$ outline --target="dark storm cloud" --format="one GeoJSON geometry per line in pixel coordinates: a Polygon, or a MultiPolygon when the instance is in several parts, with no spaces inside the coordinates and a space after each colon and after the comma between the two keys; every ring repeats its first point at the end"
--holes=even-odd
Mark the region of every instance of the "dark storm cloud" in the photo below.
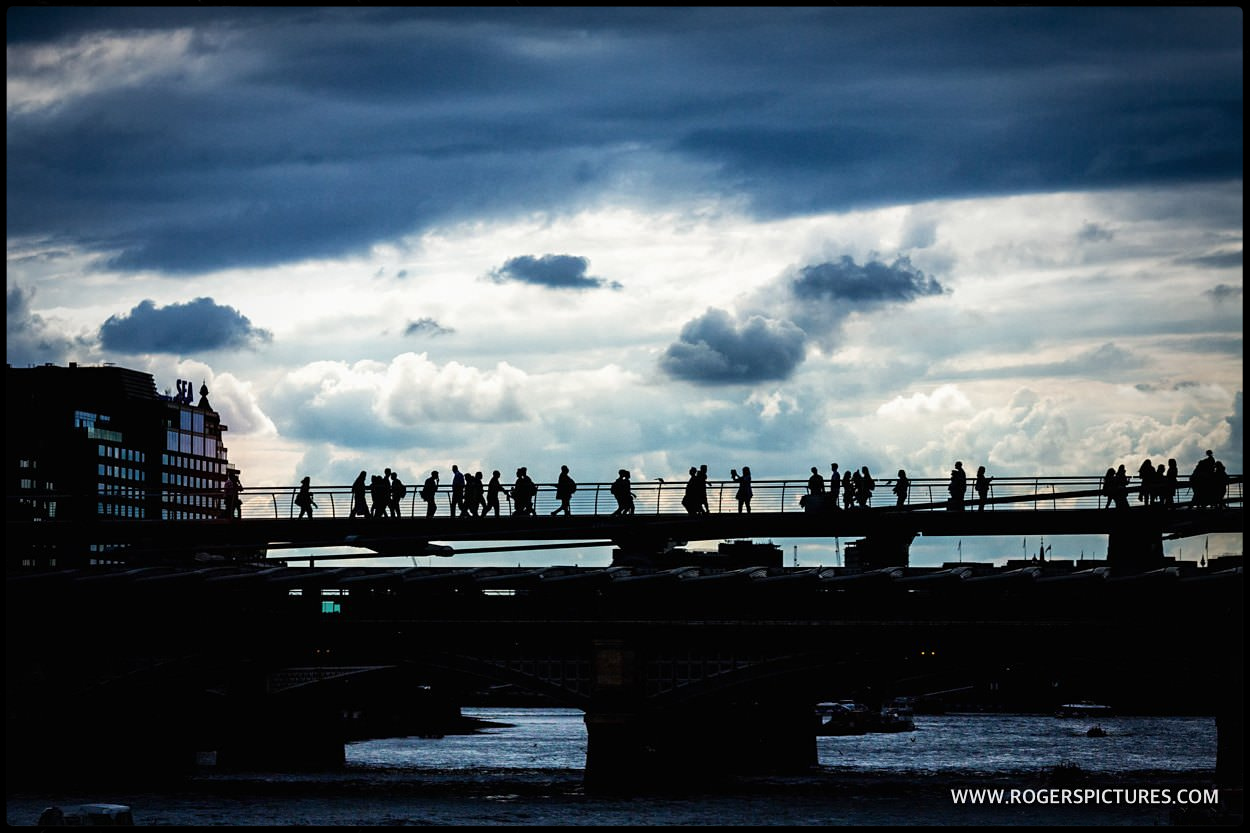
{"type": "Polygon", "coordinates": [[[844,256],[838,261],[802,267],[791,284],[791,290],[795,298],[803,303],[818,302],[829,304],[840,304],[857,309],[868,308],[894,303],[905,303],[923,296],[941,294],[944,290],[938,282],[912,266],[908,258],[902,257],[889,264],[873,260],[859,266],[850,256],[844,256]]]}
{"type": "Polygon", "coordinates": [[[786,379],[803,359],[806,337],[802,330],[789,321],[778,321],[755,315],[743,320],[736,320],[723,310],[710,307],[706,313],[683,326],[679,340],[669,346],[660,361],[661,368],[672,377],[689,381],[708,384],[747,383],[786,379]]]}
{"type": "Polygon", "coordinates": [[[418,335],[438,336],[453,333],[453,329],[444,327],[432,318],[424,317],[408,324],[403,332],[407,336],[418,335]]]}
{"type": "Polygon", "coordinates": [[[126,315],[112,316],[101,326],[99,334],[101,346],[108,350],[131,354],[148,353],[183,354],[194,351],[247,348],[271,341],[270,332],[252,326],[249,319],[231,307],[216,304],[212,299],[202,297],[185,304],[173,304],[159,308],[150,300],[143,301],[126,315]]]}
{"type": "Polygon", "coordinates": [[[1222,269],[1241,268],[1243,264],[1243,253],[1240,249],[1234,252],[1221,252],[1189,258],[1181,262],[1205,268],[1222,269]]]}
{"type": "Polygon", "coordinates": [[[1113,239],[1114,233],[1110,230],[1095,223],[1086,222],[1082,227],[1077,236],[1079,240],[1086,242],[1107,242],[1113,239]]]}
{"type": "Polygon", "coordinates": [[[186,274],[364,252],[372,245],[447,222],[576,209],[624,191],[633,200],[672,201],[693,192],[739,199],[760,217],[843,210],[942,198],[1240,178],[1242,174],[1242,14],[1239,8],[862,8],[510,9],[25,7],[7,12],[8,82],[6,189],[8,235],[36,237],[111,255],[113,267],[186,274]],[[182,55],[105,47],[113,36],[174,36],[189,31],[182,55]],[[126,62],[93,64],[109,54],[126,54],[126,62]]]}
{"type": "Polygon", "coordinates": [[[621,289],[620,283],[586,275],[590,260],[583,257],[547,254],[537,258],[528,255],[511,258],[501,267],[492,271],[489,276],[497,283],[512,281],[534,284],[557,289],[587,289],[600,288],[621,289]]]}
{"type": "Polygon", "coordinates": [[[940,295],[946,291],[940,283],[913,266],[907,257],[899,257],[891,263],[873,260],[860,265],[847,255],[837,260],[802,267],[782,282],[789,317],[824,346],[831,346],[840,339],[842,322],[853,312],[866,313],[878,309],[910,303],[922,297],[940,295]]]}
{"type": "Polygon", "coordinates": [[[35,289],[12,286],[6,292],[6,362],[16,367],[63,361],[81,356],[90,349],[90,344],[84,339],[71,336],[32,311],[31,302],[35,294],[35,289]]]}
{"type": "Polygon", "coordinates": [[[1234,299],[1243,294],[1243,288],[1232,286],[1225,284],[1219,284],[1204,293],[1217,303],[1223,303],[1234,299]]]}

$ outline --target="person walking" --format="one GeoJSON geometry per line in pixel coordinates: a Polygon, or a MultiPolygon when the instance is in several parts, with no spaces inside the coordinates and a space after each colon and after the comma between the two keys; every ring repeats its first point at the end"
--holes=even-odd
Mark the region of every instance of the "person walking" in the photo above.
{"type": "Polygon", "coordinates": [[[349,518],[360,517],[369,517],[370,513],[367,497],[368,487],[366,481],[368,471],[362,470],[351,486],[351,491],[353,503],[349,518]]]}
{"type": "Polygon", "coordinates": [[[458,465],[452,464],[452,470],[453,474],[450,501],[450,514],[452,518],[466,515],[464,504],[465,480],[463,473],[458,469],[458,465]]]}
{"type": "Polygon", "coordinates": [[[425,480],[420,494],[422,498],[426,503],[426,518],[434,517],[436,510],[436,498],[439,481],[439,471],[433,470],[430,476],[425,480]]]}
{"type": "Polygon", "coordinates": [[[963,511],[966,494],[967,478],[961,461],[957,461],[954,468],[951,472],[948,490],[950,497],[949,509],[953,511],[963,511]]]}
{"type": "Polygon", "coordinates": [[[515,503],[515,514],[520,515],[536,515],[535,499],[537,494],[537,486],[528,475],[526,467],[521,467],[516,470],[516,479],[511,493],[515,503]]]}
{"type": "Polygon", "coordinates": [[[869,471],[869,467],[865,465],[861,470],[860,482],[857,492],[857,497],[861,506],[866,507],[870,506],[873,492],[875,488],[875,481],[869,471]]]}
{"type": "Polygon", "coordinates": [[[300,512],[297,518],[302,518],[306,516],[312,519],[313,515],[312,510],[317,507],[312,495],[310,488],[310,477],[306,476],[302,478],[300,488],[294,500],[295,504],[300,507],[300,512]]]}
{"type": "Polygon", "coordinates": [[[224,488],[226,515],[231,519],[241,519],[241,498],[240,494],[243,489],[237,472],[231,470],[224,488]]]}
{"type": "Polygon", "coordinates": [[[893,492],[896,496],[896,507],[902,507],[906,503],[910,485],[910,481],[907,476],[905,470],[899,468],[897,479],[892,489],[893,492]]]}
{"type": "Polygon", "coordinates": [[[467,474],[465,478],[465,506],[469,516],[474,517],[485,514],[484,508],[485,504],[484,492],[483,473],[479,471],[474,473],[467,474]]]}
{"type": "Polygon", "coordinates": [[[388,509],[390,517],[400,517],[403,515],[402,506],[402,501],[407,492],[407,488],[400,478],[397,472],[392,472],[388,509]]]}
{"type": "Polygon", "coordinates": [[[571,514],[570,503],[571,498],[576,490],[576,483],[570,475],[568,465],[562,465],[556,486],[556,497],[559,502],[558,507],[549,514],[554,515],[563,513],[567,516],[571,514]]]}
{"type": "Polygon", "coordinates": [[[976,492],[978,496],[978,511],[983,511],[988,495],[990,484],[993,478],[986,476],[986,466],[979,466],[976,475],[974,486],[976,492]]]}
{"type": "Polygon", "coordinates": [[[611,491],[619,506],[611,515],[622,515],[633,514],[633,504],[629,472],[621,468],[618,472],[618,477],[611,486],[611,491]]]}
{"type": "Polygon", "coordinates": [[[485,516],[493,510],[496,517],[500,516],[500,507],[499,496],[504,490],[500,480],[501,473],[497,470],[493,470],[491,478],[486,487],[486,504],[482,514],[485,516]]]}

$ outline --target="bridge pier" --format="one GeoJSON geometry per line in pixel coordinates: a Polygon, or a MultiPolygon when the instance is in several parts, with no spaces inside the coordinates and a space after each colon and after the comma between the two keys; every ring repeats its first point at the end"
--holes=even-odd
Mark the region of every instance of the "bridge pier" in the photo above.
{"type": "Polygon", "coordinates": [[[626,792],[637,789],[684,789],[703,781],[736,774],[783,774],[803,772],[818,763],[812,698],[794,689],[748,697],[703,699],[698,710],[681,704],[668,707],[647,702],[638,652],[621,641],[600,641],[594,645],[592,706],[586,712],[587,748],[584,784],[592,792],[626,792]]]}
{"type": "Polygon", "coordinates": [[[223,769],[252,769],[286,771],[314,771],[339,769],[344,766],[346,734],[341,708],[335,703],[311,697],[276,697],[266,690],[265,675],[248,667],[233,680],[219,719],[216,754],[217,766],[223,769]]]}
{"type": "Polygon", "coordinates": [[[1131,518],[1125,518],[1108,536],[1108,565],[1112,575],[1130,575],[1162,568],[1164,564],[1163,529],[1161,520],[1148,516],[1154,514],[1146,510],[1129,510],[1117,509],[1112,511],[1131,514],[1131,518]]]}

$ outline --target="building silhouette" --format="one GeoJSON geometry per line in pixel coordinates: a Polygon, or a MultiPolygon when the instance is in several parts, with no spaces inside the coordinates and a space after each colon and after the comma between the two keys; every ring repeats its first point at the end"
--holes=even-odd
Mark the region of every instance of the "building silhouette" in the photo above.
{"type": "MultiPolygon", "coordinates": [[[[240,473],[229,462],[222,434],[228,430],[209,403],[207,386],[201,385],[197,401],[191,381],[177,380],[176,393],[159,393],[152,374],[110,365],[82,366],[72,362],[66,367],[50,364],[25,368],[6,367],[6,520],[82,520],[102,518],[164,520],[227,518],[225,484],[231,473],[240,473]]],[[[22,555],[22,567],[68,567],[125,562],[125,548],[103,539],[72,547],[51,545],[22,555]]]]}

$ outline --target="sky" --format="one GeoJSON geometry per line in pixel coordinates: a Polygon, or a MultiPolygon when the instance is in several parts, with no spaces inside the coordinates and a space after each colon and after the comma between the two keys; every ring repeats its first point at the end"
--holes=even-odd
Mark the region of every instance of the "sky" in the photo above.
{"type": "MultiPolygon", "coordinates": [[[[245,486],[349,484],[360,470],[395,469],[416,485],[433,469],[528,471],[547,483],[567,464],[577,481],[684,479],[689,466],[707,464],[714,480],[749,465],[756,479],[805,478],[813,465],[946,478],[955,460],[997,476],[1098,476],[1108,467],[1175,458],[1185,475],[1208,448],[1236,475],[1243,470],[1243,25],[1241,8],[273,8],[9,7],[7,12],[7,363],[111,363],[152,373],[162,391],[185,379],[208,386],[245,486]]],[[[912,564],[1016,558],[1035,541],[917,539],[912,564]]],[[[789,564],[836,564],[842,541],[781,541],[789,564]]],[[[593,549],[508,556],[519,563],[608,564],[610,551],[593,549]]],[[[1052,558],[1105,557],[1105,538],[1075,535],[1049,542],[1052,558]]],[[[1168,555],[1242,552],[1239,535],[1167,543],[1168,555]]],[[[495,564],[501,556],[462,555],[450,564],[495,564]]]]}

